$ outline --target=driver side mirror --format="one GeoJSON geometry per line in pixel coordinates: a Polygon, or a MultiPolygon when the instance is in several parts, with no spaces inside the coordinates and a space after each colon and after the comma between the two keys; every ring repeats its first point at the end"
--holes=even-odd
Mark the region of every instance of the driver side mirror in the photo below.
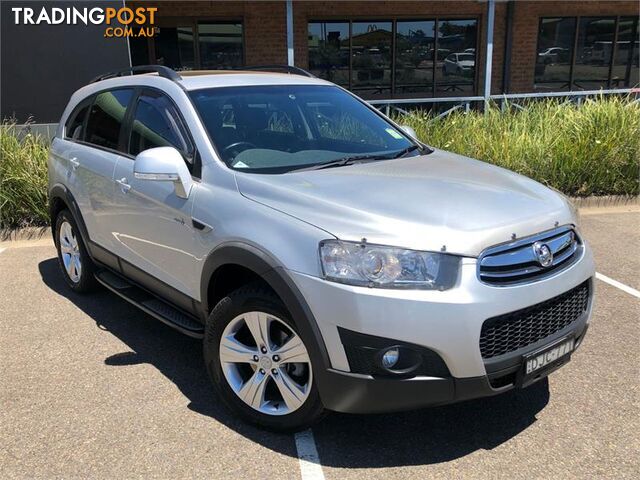
{"type": "Polygon", "coordinates": [[[414,139],[419,140],[415,131],[413,128],[407,125],[401,125],[400,127],[403,132],[410,136],[410,137],[414,139]]]}
{"type": "Polygon", "coordinates": [[[158,147],[143,151],[135,157],[134,168],[134,177],[139,180],[162,181],[169,181],[174,183],[175,192],[177,196],[184,199],[188,199],[193,184],[193,180],[182,156],[178,150],[172,147],[158,147]]]}

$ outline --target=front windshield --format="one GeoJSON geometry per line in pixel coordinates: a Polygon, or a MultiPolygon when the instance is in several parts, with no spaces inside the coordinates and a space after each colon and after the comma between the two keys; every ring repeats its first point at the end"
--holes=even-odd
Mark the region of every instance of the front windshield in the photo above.
{"type": "Polygon", "coordinates": [[[280,173],[321,164],[348,157],[391,157],[415,145],[407,136],[349,94],[334,86],[278,86],[231,87],[197,90],[190,93],[197,110],[222,160],[233,169],[258,173],[280,173]]]}

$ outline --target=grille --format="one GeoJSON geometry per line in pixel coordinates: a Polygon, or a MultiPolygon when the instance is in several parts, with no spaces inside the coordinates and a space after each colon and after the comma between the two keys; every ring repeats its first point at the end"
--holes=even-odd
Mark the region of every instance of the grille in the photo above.
{"type": "Polygon", "coordinates": [[[571,265],[579,258],[582,247],[580,240],[573,229],[565,226],[554,230],[523,239],[507,244],[489,248],[480,257],[478,263],[478,274],[481,281],[492,285],[503,286],[529,282],[544,278],[571,265]],[[545,246],[553,257],[549,265],[543,267],[536,254],[536,248],[545,246]]]}
{"type": "Polygon", "coordinates": [[[563,294],[541,303],[527,308],[486,320],[482,326],[480,340],[480,349],[483,358],[487,359],[508,353],[530,345],[551,335],[565,328],[581,317],[583,313],[587,310],[589,298],[589,281],[586,282],[563,294]]]}

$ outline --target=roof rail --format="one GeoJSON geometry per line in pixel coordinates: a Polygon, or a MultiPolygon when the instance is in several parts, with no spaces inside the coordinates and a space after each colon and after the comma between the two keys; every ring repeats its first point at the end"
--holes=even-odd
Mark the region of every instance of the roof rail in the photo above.
{"type": "Polygon", "coordinates": [[[299,67],[288,65],[279,65],[275,64],[273,65],[266,65],[244,66],[235,68],[238,70],[261,71],[273,71],[284,70],[286,73],[291,74],[304,76],[312,78],[317,78],[313,74],[299,67]]]}
{"type": "Polygon", "coordinates": [[[93,79],[88,83],[93,83],[108,79],[122,76],[126,74],[133,75],[137,73],[146,73],[155,72],[160,76],[166,78],[175,82],[180,80],[183,78],[175,71],[168,67],[160,65],[142,65],[138,66],[130,67],[121,70],[104,74],[93,79]]]}

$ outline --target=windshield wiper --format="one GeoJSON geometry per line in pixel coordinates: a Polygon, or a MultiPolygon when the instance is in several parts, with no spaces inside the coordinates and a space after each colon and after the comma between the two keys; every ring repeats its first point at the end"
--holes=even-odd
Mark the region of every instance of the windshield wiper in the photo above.
{"type": "Polygon", "coordinates": [[[357,156],[347,156],[337,159],[316,164],[308,167],[298,168],[290,170],[296,172],[322,169],[345,166],[360,162],[362,162],[389,159],[389,155],[361,155],[357,156]]]}
{"type": "Polygon", "coordinates": [[[387,158],[399,158],[411,152],[421,148],[421,146],[414,144],[397,152],[390,157],[387,158]]]}

